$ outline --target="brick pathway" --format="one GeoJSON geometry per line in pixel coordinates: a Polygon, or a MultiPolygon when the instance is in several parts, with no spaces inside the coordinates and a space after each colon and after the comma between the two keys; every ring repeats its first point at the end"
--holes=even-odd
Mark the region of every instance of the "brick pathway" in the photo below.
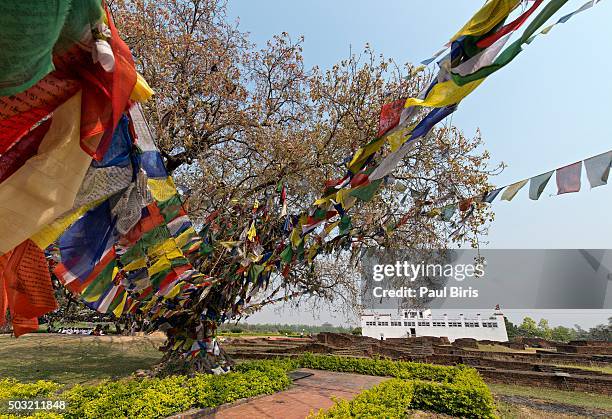
{"type": "Polygon", "coordinates": [[[388,378],[314,370],[302,369],[298,371],[314,373],[312,376],[296,380],[290,389],[282,392],[252,400],[238,405],[220,408],[213,417],[217,419],[255,419],[264,418],[303,419],[307,417],[310,412],[328,408],[333,405],[332,396],[345,399],[351,399],[363,390],[370,388],[388,378]]]}

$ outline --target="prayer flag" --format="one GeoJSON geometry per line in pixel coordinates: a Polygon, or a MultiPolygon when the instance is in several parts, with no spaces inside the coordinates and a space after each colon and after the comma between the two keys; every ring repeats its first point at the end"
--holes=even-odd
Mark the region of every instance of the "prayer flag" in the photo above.
{"type": "Polygon", "coordinates": [[[504,188],[498,188],[489,192],[488,192],[483,196],[482,201],[488,203],[492,203],[494,200],[503,189],[504,188]]]}
{"type": "Polygon", "coordinates": [[[561,194],[577,192],[580,190],[581,182],[581,176],[582,162],[577,162],[575,163],[556,170],[556,178],[558,189],[558,194],[561,194]]]}
{"type": "Polygon", "coordinates": [[[538,200],[546,186],[554,171],[554,170],[534,177],[530,179],[529,195],[530,200],[538,200]]]}
{"type": "Polygon", "coordinates": [[[381,109],[379,122],[379,126],[378,137],[382,136],[392,129],[396,127],[399,123],[401,114],[403,110],[403,104],[405,103],[405,99],[399,99],[392,102],[384,104],[381,109]]]}
{"type": "Polygon", "coordinates": [[[607,184],[607,180],[610,172],[610,166],[612,162],[612,151],[608,151],[608,152],[595,156],[585,160],[584,161],[586,172],[591,188],[593,188],[607,184]]]}
{"type": "Polygon", "coordinates": [[[501,200],[511,201],[518,192],[528,181],[528,179],[527,179],[520,181],[508,186],[501,196],[501,200]]]}

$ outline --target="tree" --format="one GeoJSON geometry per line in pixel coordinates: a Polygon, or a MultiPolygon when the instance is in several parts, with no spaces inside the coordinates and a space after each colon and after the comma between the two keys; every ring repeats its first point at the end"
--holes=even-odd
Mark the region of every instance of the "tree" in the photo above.
{"type": "Polygon", "coordinates": [[[522,322],[518,329],[520,336],[527,337],[541,337],[540,331],[536,323],[533,319],[529,317],[525,317],[522,322]]]}
{"type": "Polygon", "coordinates": [[[538,323],[538,332],[539,336],[545,339],[551,339],[552,335],[552,331],[549,325],[548,320],[542,318],[538,323]]]}
{"type": "Polygon", "coordinates": [[[574,330],[563,326],[558,326],[554,328],[553,327],[550,339],[554,341],[561,342],[568,342],[575,339],[575,335],[576,335],[574,330]]]}
{"type": "Polygon", "coordinates": [[[514,325],[505,315],[504,317],[505,325],[509,341],[516,337],[520,336],[520,333],[516,325],[514,325]]]}
{"type": "MultiPolygon", "coordinates": [[[[157,93],[144,110],[155,132],[164,161],[187,198],[185,204],[204,241],[200,257],[192,263],[213,282],[210,287],[196,292],[184,310],[173,317],[174,324],[166,349],[169,359],[184,353],[192,340],[209,339],[220,321],[254,312],[269,304],[286,301],[296,304],[339,300],[355,306],[354,257],[362,246],[444,248],[453,240],[478,245],[478,234],[484,232],[493,215],[482,205],[474,203],[474,214],[456,226],[441,220],[432,210],[488,191],[488,175],[495,172],[488,169],[488,153],[483,150],[479,131],[471,139],[451,125],[435,129],[404,158],[393,178],[384,183],[375,198],[351,209],[351,215],[340,219],[339,234],[329,238],[315,233],[288,250],[285,227],[299,221],[298,217],[319,197],[325,180],[342,178],[346,170],[342,162],[377,135],[377,122],[382,103],[416,95],[432,75],[375,54],[369,46],[334,65],[331,69],[305,68],[302,58],[302,39],[293,40],[286,32],[276,36],[259,50],[237,26],[227,21],[224,2],[217,0],[116,0],[111,6],[118,28],[136,56],[137,66],[157,93]],[[282,250],[287,258],[267,272],[258,261],[268,253],[277,257],[282,250]],[[286,192],[290,217],[281,217],[280,189],[286,192]],[[244,239],[249,231],[256,231],[256,239],[244,239]],[[220,242],[241,244],[218,246],[220,242]]],[[[211,370],[209,360],[194,367],[211,370]]]]}

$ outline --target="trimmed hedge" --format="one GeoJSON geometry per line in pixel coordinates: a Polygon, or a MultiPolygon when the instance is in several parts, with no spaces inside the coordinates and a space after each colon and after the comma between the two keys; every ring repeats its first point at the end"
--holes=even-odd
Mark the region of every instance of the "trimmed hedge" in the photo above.
{"type": "Polygon", "coordinates": [[[495,410],[490,394],[464,385],[417,381],[409,381],[393,378],[359,394],[356,398],[350,401],[338,400],[334,406],[326,411],[321,410],[318,414],[310,415],[314,419],[361,418],[406,418],[408,410],[415,409],[425,410],[448,414],[454,417],[477,418],[495,418],[495,410]]]}
{"type": "Polygon", "coordinates": [[[445,383],[448,382],[455,382],[465,369],[464,367],[453,367],[402,361],[395,361],[386,359],[366,358],[357,358],[334,356],[325,356],[310,354],[305,354],[297,359],[300,367],[332,371],[356,373],[365,375],[386,376],[404,379],[418,379],[445,383]]]}
{"type": "Polygon", "coordinates": [[[11,378],[0,379],[0,400],[19,399],[25,399],[42,398],[47,397],[55,393],[61,386],[60,385],[50,381],[40,380],[33,383],[21,383],[16,380],[11,378]]]}
{"type": "Polygon", "coordinates": [[[271,367],[266,371],[233,372],[219,376],[198,374],[191,378],[183,376],[137,380],[125,380],[107,383],[94,387],[85,387],[77,386],[60,395],[68,401],[68,408],[63,417],[70,418],[134,417],[151,418],[164,417],[193,408],[214,407],[240,399],[278,392],[289,387],[290,381],[283,369],[271,367]]]}
{"type": "Polygon", "coordinates": [[[127,379],[111,382],[106,382],[93,386],[76,386],[57,395],[53,393],[61,386],[50,382],[14,385],[16,380],[0,380],[0,401],[15,398],[25,399],[39,397],[55,398],[67,401],[67,409],[58,413],[48,412],[40,412],[29,417],[36,418],[145,418],[161,418],[193,408],[214,407],[240,399],[278,392],[288,388],[291,382],[283,368],[270,365],[265,368],[254,369],[220,375],[197,374],[193,377],[177,376],[163,378],[127,379]],[[8,384],[21,390],[17,392],[1,385],[8,384]]]}
{"type": "Polygon", "coordinates": [[[321,416],[322,418],[351,417],[364,417],[364,412],[372,412],[369,417],[403,417],[402,415],[396,416],[395,412],[402,412],[408,409],[419,409],[449,414],[453,416],[487,418],[494,417],[495,408],[494,401],[489,389],[475,369],[463,365],[455,366],[446,366],[382,359],[357,358],[323,355],[305,354],[295,358],[278,358],[274,360],[259,360],[237,365],[240,371],[265,370],[273,366],[289,371],[298,368],[305,368],[370,375],[393,377],[400,380],[390,380],[391,384],[384,383],[376,387],[383,390],[372,390],[362,393],[363,398],[359,397],[350,402],[341,401],[329,412],[330,416],[321,416]],[[410,402],[406,404],[407,392],[410,392],[410,402]],[[380,412],[380,406],[389,406],[380,412]],[[358,412],[352,416],[347,413],[353,411],[358,412]],[[403,402],[403,409],[398,408],[403,402]]]}
{"type": "Polygon", "coordinates": [[[399,379],[391,379],[361,393],[351,401],[341,400],[336,401],[336,404],[326,412],[322,410],[317,414],[311,415],[310,418],[325,419],[342,419],[355,417],[362,418],[405,418],[407,410],[411,404],[414,394],[413,383],[411,382],[399,379]]]}
{"type": "Polygon", "coordinates": [[[288,388],[291,382],[286,373],[297,368],[307,368],[390,377],[394,378],[364,392],[352,401],[339,401],[329,412],[319,412],[319,418],[362,417],[401,417],[407,409],[419,409],[445,413],[455,416],[489,418],[494,417],[494,405],[491,393],[476,370],[465,366],[450,367],[399,361],[306,354],[295,358],[283,358],[245,362],[236,366],[235,371],[224,375],[207,375],[197,374],[192,377],[178,375],[164,378],[128,379],[111,382],[105,382],[95,386],[76,386],[55,396],[60,386],[47,380],[29,384],[22,384],[10,379],[0,380],[0,399],[56,398],[67,401],[68,407],[61,415],[40,413],[37,417],[60,418],[117,418],[128,417],[153,418],[164,417],[194,408],[214,407],[240,399],[278,392],[288,388]]]}

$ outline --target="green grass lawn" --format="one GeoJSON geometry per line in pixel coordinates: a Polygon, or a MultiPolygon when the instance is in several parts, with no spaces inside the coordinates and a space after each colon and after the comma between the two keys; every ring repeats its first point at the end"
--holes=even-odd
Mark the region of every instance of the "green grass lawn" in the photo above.
{"type": "Polygon", "coordinates": [[[0,335],[0,377],[5,378],[11,377],[23,382],[29,382],[41,379],[50,380],[62,384],[91,384],[102,380],[127,376],[139,369],[147,369],[160,361],[162,354],[157,349],[163,342],[163,337],[100,336],[102,337],[69,335],[41,334],[31,334],[16,339],[6,335],[0,335]]]}
{"type": "Polygon", "coordinates": [[[515,385],[497,384],[487,384],[493,394],[509,395],[524,396],[544,400],[548,400],[560,403],[590,408],[608,410],[612,411],[612,397],[600,394],[587,393],[576,391],[567,391],[552,389],[541,387],[528,387],[515,385]]]}
{"type": "Polygon", "coordinates": [[[608,374],[612,374],[612,366],[591,366],[583,365],[559,364],[555,364],[555,366],[562,367],[573,368],[591,371],[600,372],[608,374]]]}
{"type": "Polygon", "coordinates": [[[518,350],[514,349],[501,345],[487,345],[478,343],[478,348],[467,348],[468,350],[481,351],[493,352],[516,353],[535,353],[538,348],[528,348],[524,350],[518,350]]]}

